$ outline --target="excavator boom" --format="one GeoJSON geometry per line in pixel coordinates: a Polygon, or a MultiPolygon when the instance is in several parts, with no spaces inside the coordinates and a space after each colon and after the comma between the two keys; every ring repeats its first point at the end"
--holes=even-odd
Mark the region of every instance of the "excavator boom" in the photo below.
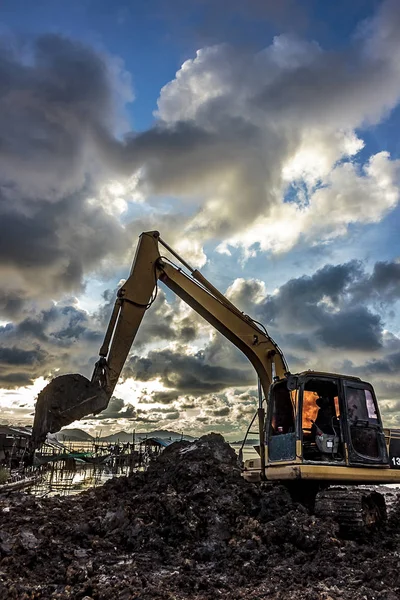
{"type": "MultiPolygon", "coordinates": [[[[130,275],[119,291],[100,352],[100,358],[95,366],[91,382],[81,376],[67,375],[55,378],[38,396],[33,432],[34,444],[38,446],[44,439],[47,431],[56,432],[63,426],[88,414],[105,409],[118,381],[145,313],[150,308],[156,297],[158,280],[163,283],[243,352],[253,365],[258,375],[264,397],[267,397],[269,388],[275,377],[282,379],[287,371],[286,362],[278,346],[259,325],[238,309],[199,272],[191,267],[171,248],[160,238],[158,231],[144,232],[140,237],[130,275]],[[189,275],[160,254],[160,243],[188,269],[189,275]],[[68,387],[68,380],[73,384],[73,392],[68,387]]],[[[264,407],[260,404],[259,424],[262,428],[264,407]]]]}

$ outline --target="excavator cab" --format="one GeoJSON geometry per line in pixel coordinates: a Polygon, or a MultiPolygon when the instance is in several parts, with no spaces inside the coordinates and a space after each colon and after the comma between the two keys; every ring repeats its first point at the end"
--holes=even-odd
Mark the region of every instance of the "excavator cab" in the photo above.
{"type": "Polygon", "coordinates": [[[375,483],[394,483],[399,481],[399,474],[396,470],[399,433],[384,430],[375,394],[371,385],[354,377],[311,371],[294,375],[287,373],[283,378],[276,378],[270,388],[264,430],[265,448],[259,459],[245,462],[243,476],[249,481],[256,481],[264,477],[270,480],[284,481],[293,494],[311,508],[317,516],[334,518],[340,526],[340,530],[347,534],[364,535],[367,530],[385,520],[387,515],[384,494],[376,492],[375,483]],[[353,484],[375,484],[371,490],[368,485],[358,486],[353,484]],[[302,481],[307,479],[311,486],[302,481]],[[263,453],[266,460],[263,467],[263,453]]]}
{"type": "MultiPolygon", "coordinates": [[[[387,466],[389,462],[383,427],[374,391],[371,385],[357,378],[309,371],[296,375],[290,375],[273,383],[270,389],[265,425],[266,463],[267,467],[286,463],[345,466],[387,466]]],[[[312,478],[318,478],[317,470],[312,478]]]]}

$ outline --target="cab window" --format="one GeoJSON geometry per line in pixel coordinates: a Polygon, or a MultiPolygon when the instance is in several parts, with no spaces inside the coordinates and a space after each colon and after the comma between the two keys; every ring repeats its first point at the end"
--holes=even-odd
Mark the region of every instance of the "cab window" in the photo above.
{"type": "Polygon", "coordinates": [[[286,380],[274,385],[271,390],[270,399],[270,409],[269,426],[267,438],[268,452],[268,461],[271,462],[292,460],[295,459],[296,451],[295,414],[295,409],[294,402],[295,396],[288,390],[286,380]]]}
{"type": "Polygon", "coordinates": [[[279,435],[289,433],[293,433],[295,429],[294,410],[292,396],[287,387],[286,382],[282,382],[282,384],[276,385],[273,392],[273,407],[271,417],[271,435],[279,435]]]}
{"type": "Polygon", "coordinates": [[[378,420],[374,399],[370,390],[366,389],[351,387],[350,386],[346,388],[346,401],[348,416],[350,423],[355,423],[358,421],[364,421],[371,424],[377,424],[378,420]]]}

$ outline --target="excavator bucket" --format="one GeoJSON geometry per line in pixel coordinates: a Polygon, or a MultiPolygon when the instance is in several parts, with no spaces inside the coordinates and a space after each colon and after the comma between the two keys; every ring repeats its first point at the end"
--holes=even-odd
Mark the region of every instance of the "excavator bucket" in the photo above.
{"type": "Polygon", "coordinates": [[[103,390],[83,376],[78,374],[67,374],[55,378],[39,393],[36,405],[32,436],[32,444],[34,449],[38,448],[45,441],[47,433],[54,433],[70,423],[87,415],[100,412],[106,408],[109,400],[107,395],[103,390]]]}

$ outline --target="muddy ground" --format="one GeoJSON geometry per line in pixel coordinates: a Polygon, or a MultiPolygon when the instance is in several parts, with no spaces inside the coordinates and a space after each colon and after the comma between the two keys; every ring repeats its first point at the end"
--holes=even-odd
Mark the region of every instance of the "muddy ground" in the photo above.
{"type": "Polygon", "coordinates": [[[301,505],[294,503],[286,489],[281,485],[245,483],[240,476],[234,452],[221,436],[212,434],[191,445],[184,443],[173,444],[152,464],[147,472],[112,480],[102,487],[74,497],[41,499],[22,494],[0,500],[0,599],[6,599],[155,600],[275,599],[334,600],[395,600],[400,598],[400,507],[394,507],[386,526],[362,540],[341,539],[334,522],[318,520],[301,505]]]}

